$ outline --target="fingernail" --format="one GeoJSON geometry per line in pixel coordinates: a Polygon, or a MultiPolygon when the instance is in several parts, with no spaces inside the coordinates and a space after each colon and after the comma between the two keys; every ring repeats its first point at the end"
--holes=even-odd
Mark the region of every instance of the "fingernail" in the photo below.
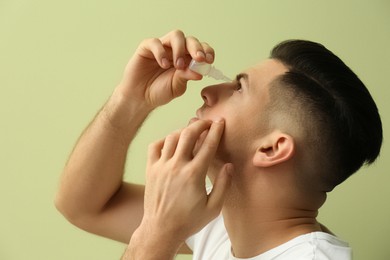
{"type": "Polygon", "coordinates": [[[166,58],[162,58],[162,62],[161,60],[163,68],[169,68],[170,67],[170,63],[168,59],[166,58]]]}
{"type": "Polygon", "coordinates": [[[199,51],[197,53],[197,57],[200,57],[204,59],[206,57],[204,53],[205,52],[199,51]]]}
{"type": "Polygon", "coordinates": [[[183,58],[181,57],[177,59],[176,64],[176,68],[179,69],[184,69],[185,67],[185,63],[183,58]]]}
{"type": "Polygon", "coordinates": [[[214,59],[213,55],[212,55],[209,53],[207,53],[206,56],[206,60],[208,63],[212,63],[214,59]]]}

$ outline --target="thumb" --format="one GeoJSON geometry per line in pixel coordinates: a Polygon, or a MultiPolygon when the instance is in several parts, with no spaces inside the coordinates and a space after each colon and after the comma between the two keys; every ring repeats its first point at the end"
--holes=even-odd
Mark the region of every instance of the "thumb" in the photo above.
{"type": "Polygon", "coordinates": [[[172,93],[174,98],[178,97],[184,94],[186,90],[187,86],[187,82],[190,80],[198,80],[202,79],[202,76],[188,69],[184,70],[176,70],[173,77],[172,82],[172,93]]]}
{"type": "Polygon", "coordinates": [[[225,196],[227,191],[230,186],[231,182],[231,177],[234,171],[234,167],[233,164],[229,163],[224,165],[219,173],[215,179],[212,191],[209,195],[208,202],[208,208],[211,210],[216,210],[216,214],[219,214],[222,208],[224,201],[225,196]]]}

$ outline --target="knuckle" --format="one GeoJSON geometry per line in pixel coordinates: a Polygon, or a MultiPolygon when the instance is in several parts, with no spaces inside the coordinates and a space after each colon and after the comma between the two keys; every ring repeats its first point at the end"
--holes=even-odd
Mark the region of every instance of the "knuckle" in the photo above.
{"type": "Polygon", "coordinates": [[[206,139],[203,145],[210,150],[216,150],[219,144],[216,140],[212,139],[206,140],[208,139],[206,139]]]}
{"type": "Polygon", "coordinates": [[[196,180],[198,180],[199,174],[202,170],[202,166],[200,165],[198,165],[193,163],[188,165],[188,170],[187,168],[188,175],[191,179],[196,180]]]}
{"type": "Polygon", "coordinates": [[[144,39],[139,43],[139,47],[146,45],[148,43],[149,39],[144,39]]]}
{"type": "Polygon", "coordinates": [[[159,141],[155,141],[157,142],[153,142],[148,145],[148,151],[151,152],[155,150],[159,145],[159,141]]]}
{"type": "Polygon", "coordinates": [[[215,51],[214,50],[208,43],[203,42],[202,45],[203,49],[208,52],[214,54],[215,51]]]}
{"type": "Polygon", "coordinates": [[[175,30],[172,30],[170,34],[174,36],[184,37],[184,32],[178,29],[173,29],[175,30]]]}
{"type": "Polygon", "coordinates": [[[138,49],[140,51],[142,51],[146,50],[160,54],[164,52],[164,50],[162,47],[162,42],[157,38],[147,38],[149,39],[145,39],[139,44],[138,49]]]}
{"type": "Polygon", "coordinates": [[[199,169],[193,165],[192,164],[188,164],[190,165],[186,165],[183,169],[182,167],[183,173],[183,179],[188,183],[194,184],[198,182],[200,174],[199,173],[199,169]]]}
{"type": "Polygon", "coordinates": [[[150,44],[155,43],[155,38],[147,38],[143,40],[142,40],[140,44],[141,46],[145,45],[149,45],[150,44]]]}
{"type": "Polygon", "coordinates": [[[165,140],[172,141],[177,141],[180,136],[180,134],[181,130],[177,130],[177,131],[171,133],[166,136],[165,140]]]}
{"type": "Polygon", "coordinates": [[[161,44],[161,43],[160,39],[156,38],[150,38],[146,40],[151,44],[161,44]]]}
{"type": "Polygon", "coordinates": [[[172,141],[176,138],[177,134],[175,133],[172,133],[168,134],[165,138],[165,142],[168,141],[172,141]]]}
{"type": "Polygon", "coordinates": [[[170,164],[169,166],[171,175],[172,174],[177,175],[181,172],[183,171],[183,166],[180,160],[175,158],[174,158],[170,160],[170,164]]]}
{"type": "Polygon", "coordinates": [[[194,137],[195,135],[195,131],[192,129],[187,127],[187,128],[184,129],[181,134],[181,138],[187,139],[185,138],[188,138],[189,139],[194,137]]]}
{"type": "Polygon", "coordinates": [[[189,40],[195,41],[199,42],[198,38],[194,37],[196,36],[189,35],[191,36],[187,36],[186,39],[189,40]]]}

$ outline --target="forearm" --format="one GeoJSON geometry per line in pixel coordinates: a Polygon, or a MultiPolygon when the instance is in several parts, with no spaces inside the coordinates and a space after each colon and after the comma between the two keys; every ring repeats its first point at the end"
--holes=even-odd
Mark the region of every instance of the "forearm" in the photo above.
{"type": "Polygon", "coordinates": [[[150,111],[135,101],[128,100],[124,100],[120,93],[116,90],[109,100],[80,137],[65,167],[61,180],[59,189],[56,200],[57,207],[66,214],[95,214],[102,210],[106,204],[121,186],[126,158],[128,148],[138,129],[149,113],[150,111]]]}

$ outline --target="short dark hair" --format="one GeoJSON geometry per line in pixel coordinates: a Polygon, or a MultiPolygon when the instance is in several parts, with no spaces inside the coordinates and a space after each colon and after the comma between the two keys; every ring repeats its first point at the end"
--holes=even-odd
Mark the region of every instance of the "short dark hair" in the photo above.
{"type": "Polygon", "coordinates": [[[383,138],[381,119],[376,105],[367,88],[354,72],[339,58],[321,44],[304,40],[287,40],[275,46],[271,52],[270,58],[281,61],[289,70],[277,79],[274,88],[280,88],[276,91],[287,91],[300,105],[301,109],[309,118],[310,129],[305,133],[306,137],[315,141],[312,144],[317,155],[313,160],[322,160],[321,165],[326,167],[326,173],[322,173],[321,180],[324,185],[324,189],[328,191],[333,189],[337,185],[345,180],[364,164],[370,164],[375,161],[379,154],[383,138]]]}

